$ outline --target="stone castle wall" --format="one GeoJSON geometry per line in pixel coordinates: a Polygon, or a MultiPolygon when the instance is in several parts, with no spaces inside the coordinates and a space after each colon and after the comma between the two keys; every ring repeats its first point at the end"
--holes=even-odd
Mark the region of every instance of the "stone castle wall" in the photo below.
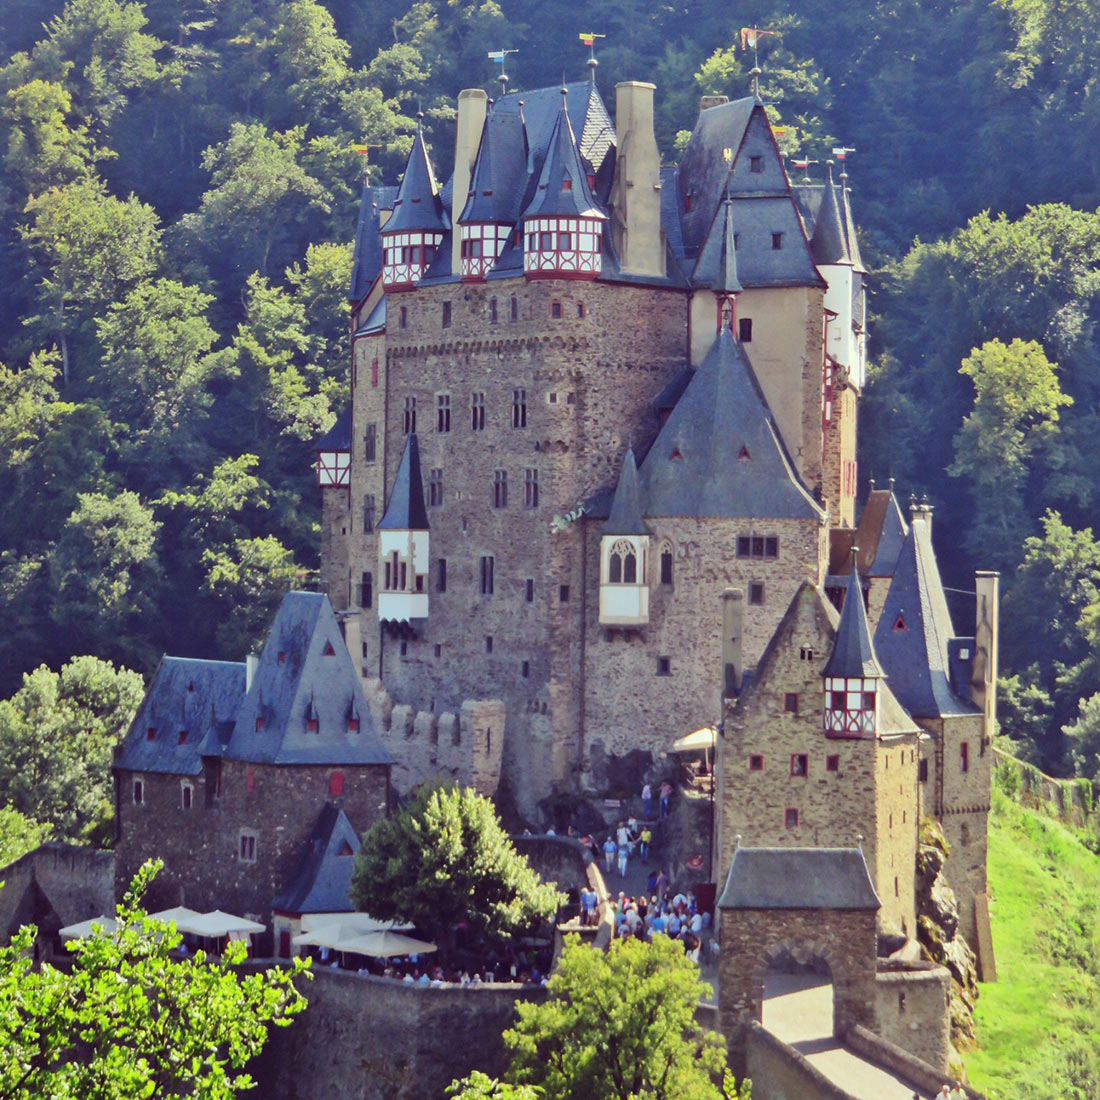
{"type": "MultiPolygon", "coordinates": [[[[42,845],[0,870],[0,938],[6,939],[25,924],[40,923],[40,929],[48,935],[60,928],[102,914],[113,914],[115,901],[115,853],[52,842],[42,845]]],[[[120,890],[129,885],[129,879],[120,880],[120,890]]]]}
{"type": "Polygon", "coordinates": [[[927,962],[907,964],[904,968],[881,970],[876,974],[876,1001],[877,1033],[886,1040],[911,1053],[942,1073],[947,1071],[951,1046],[949,1009],[950,973],[943,967],[927,962]]]}

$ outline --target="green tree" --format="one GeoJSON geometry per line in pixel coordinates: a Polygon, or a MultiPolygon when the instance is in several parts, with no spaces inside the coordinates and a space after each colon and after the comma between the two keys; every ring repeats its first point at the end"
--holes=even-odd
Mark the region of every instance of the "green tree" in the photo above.
{"type": "Polygon", "coordinates": [[[45,965],[36,968],[31,954],[34,928],[24,928],[0,954],[0,1096],[6,1100],[61,1100],[75,1096],[119,1100],[200,1096],[209,1100],[228,1100],[255,1085],[245,1066],[262,1051],[272,1026],[286,1026],[307,1004],[294,983],[309,972],[299,959],[293,969],[274,968],[244,976],[236,970],[247,954],[244,943],[230,944],[221,960],[201,954],[181,959],[171,954],[181,941],[179,933],[147,918],[139,900],[160,865],[149,864],[139,872],[117,912],[117,929],[72,942],[72,972],[45,965]]]}
{"type": "Polygon", "coordinates": [[[29,277],[34,286],[40,312],[25,321],[45,340],[57,340],[62,351],[63,381],[67,385],[70,378],[70,336],[85,321],[101,313],[131,287],[151,273],[159,261],[160,232],[155,212],[132,196],[122,201],[107,193],[102,181],[88,177],[30,198],[25,208],[30,223],[20,230],[29,253],[29,277]]]}
{"type": "Polygon", "coordinates": [[[126,732],[145,692],[141,675],[91,656],[74,658],[56,674],[44,666],[24,675],[22,687],[9,699],[0,702],[0,801],[34,821],[50,825],[59,839],[78,840],[112,804],[110,770],[113,751],[126,732]]]}
{"type": "Polygon", "coordinates": [[[524,857],[517,853],[501,824],[492,803],[469,788],[421,786],[405,809],[374,824],[363,839],[350,894],[357,907],[382,919],[405,919],[431,935],[446,955],[457,923],[465,922],[474,938],[500,943],[553,917],[562,898],[552,884],[543,883],[524,857]]]}
{"type": "Polygon", "coordinates": [[[571,936],[548,983],[549,997],[545,1002],[517,1003],[518,1023],[503,1034],[512,1058],[507,1077],[515,1083],[537,1086],[545,1100],[586,1100],[591,1097],[630,1100],[643,1096],[655,1100],[678,1100],[682,1097],[720,1100],[722,1092],[712,1081],[726,1070],[723,1037],[704,1030],[694,1021],[698,1002],[709,992],[679,942],[663,936],[655,936],[651,945],[637,939],[615,940],[605,954],[571,936]]]}
{"type": "Polygon", "coordinates": [[[51,826],[35,822],[9,805],[0,807],[0,867],[7,866],[49,839],[51,834],[51,826]]]}
{"type": "Polygon", "coordinates": [[[214,297],[169,278],[139,284],[94,323],[102,349],[99,368],[91,380],[93,390],[116,421],[126,425],[127,433],[122,453],[132,462],[131,484],[152,489],[174,481],[167,471],[169,461],[193,469],[198,426],[212,400],[207,389],[214,376],[228,369],[232,351],[213,352],[217,336],[206,315],[214,297]]]}
{"type": "Polygon", "coordinates": [[[1073,403],[1060,389],[1056,369],[1038,344],[1017,339],[1007,346],[997,339],[985,343],[960,364],[960,373],[972,379],[975,389],[974,408],[955,437],[955,460],[948,471],[952,476],[964,479],[973,504],[972,522],[965,536],[973,550],[991,555],[994,562],[1007,567],[1014,561],[1028,524],[1023,495],[1037,452],[1050,449],[1057,431],[1059,409],[1073,403]]]}

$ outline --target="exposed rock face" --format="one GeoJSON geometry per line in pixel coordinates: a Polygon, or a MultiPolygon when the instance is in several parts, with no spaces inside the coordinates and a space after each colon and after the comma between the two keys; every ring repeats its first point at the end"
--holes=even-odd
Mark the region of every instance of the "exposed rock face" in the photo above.
{"type": "Polygon", "coordinates": [[[954,891],[948,886],[942,870],[951,852],[943,834],[936,822],[926,820],[922,823],[917,864],[918,937],[925,957],[946,967],[951,975],[951,992],[950,1007],[952,1043],[956,1049],[969,1049],[975,1042],[974,1006],[978,993],[976,958],[959,929],[959,911],[954,891]]]}

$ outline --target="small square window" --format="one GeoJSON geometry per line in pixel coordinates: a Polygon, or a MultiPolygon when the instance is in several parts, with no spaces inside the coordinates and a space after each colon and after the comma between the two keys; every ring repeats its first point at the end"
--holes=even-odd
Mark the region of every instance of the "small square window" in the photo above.
{"type": "Polygon", "coordinates": [[[512,296],[510,300],[509,315],[510,322],[516,322],[518,319],[518,300],[516,296],[512,296]]]}
{"type": "Polygon", "coordinates": [[[182,745],[186,743],[188,732],[186,729],[181,729],[178,734],[178,744],[182,745]]]}
{"type": "Polygon", "coordinates": [[[403,329],[407,328],[408,319],[407,306],[401,306],[399,312],[399,328],[403,329]]]}
{"type": "Polygon", "coordinates": [[[762,155],[756,155],[754,156],[750,156],[749,160],[750,172],[754,174],[762,174],[764,170],[764,159],[762,155]]]}
{"type": "Polygon", "coordinates": [[[400,656],[403,658],[407,656],[408,648],[407,641],[401,641],[400,646],[400,656]]]}
{"type": "Polygon", "coordinates": [[[358,733],[360,729],[360,719],[357,717],[349,716],[347,720],[347,731],[350,733],[358,733]]]}
{"type": "Polygon", "coordinates": [[[761,582],[752,582],[749,586],[749,605],[760,606],[764,604],[764,584],[761,582]]]}
{"type": "Polygon", "coordinates": [[[562,303],[556,300],[551,303],[550,310],[550,316],[554,319],[560,319],[562,315],[562,303]]]}
{"type": "Polygon", "coordinates": [[[928,781],[928,763],[927,759],[920,759],[918,766],[918,775],[919,781],[923,783],[928,781]]]}
{"type": "Polygon", "coordinates": [[[135,779],[132,786],[133,802],[136,805],[144,805],[144,785],[143,781],[139,779],[135,779]]]}
{"type": "Polygon", "coordinates": [[[839,755],[829,755],[826,759],[826,772],[839,772],[839,755]]]}
{"type": "Polygon", "coordinates": [[[525,601],[528,603],[533,603],[534,597],[534,583],[533,579],[529,578],[525,582],[525,601]]]}
{"type": "Polygon", "coordinates": [[[343,773],[339,771],[335,771],[330,774],[330,785],[329,794],[332,796],[340,796],[343,792],[343,773]]]}
{"type": "Polygon", "coordinates": [[[530,665],[529,661],[525,660],[521,664],[521,676],[524,678],[528,678],[530,673],[530,665]]]}
{"type": "Polygon", "coordinates": [[[257,716],[255,720],[255,729],[258,733],[264,729],[264,720],[262,716],[257,716]]]}
{"type": "Polygon", "coordinates": [[[191,810],[193,803],[193,788],[191,784],[186,783],[181,786],[181,805],[183,810],[191,810]]]}
{"type": "Polygon", "coordinates": [[[738,335],[740,343],[747,343],[752,342],[752,319],[743,317],[738,319],[738,335]]]}
{"type": "Polygon", "coordinates": [[[147,741],[152,741],[155,739],[157,727],[153,726],[149,726],[147,729],[147,741]]]}
{"type": "Polygon", "coordinates": [[[783,246],[783,232],[774,232],[771,234],[772,250],[781,250],[783,246]]]}
{"type": "Polygon", "coordinates": [[[497,299],[494,298],[489,301],[489,318],[490,324],[496,324],[498,321],[498,316],[497,299]]]}
{"type": "Polygon", "coordinates": [[[787,808],[785,811],[785,826],[789,828],[797,827],[799,823],[799,813],[797,809],[791,808],[787,808]]]}
{"type": "Polygon", "coordinates": [[[441,657],[442,653],[442,646],[439,642],[434,645],[434,656],[437,658],[441,657]]]}
{"type": "Polygon", "coordinates": [[[444,301],[442,304],[442,327],[446,328],[450,327],[452,314],[451,303],[450,301],[444,301]]]}
{"type": "Polygon", "coordinates": [[[750,772],[761,771],[763,770],[763,755],[750,755],[749,760],[749,768],[750,772]]]}
{"type": "Polygon", "coordinates": [[[799,697],[797,693],[785,693],[784,706],[784,710],[789,713],[798,714],[798,709],[799,697]]]}
{"type": "Polygon", "coordinates": [[[371,370],[371,384],[373,388],[377,388],[379,380],[379,359],[376,357],[372,359],[371,370]]]}
{"type": "Polygon", "coordinates": [[[671,676],[671,661],[669,656],[659,656],[657,659],[657,676],[671,676]]]}
{"type": "Polygon", "coordinates": [[[778,556],[778,541],[777,536],[766,536],[764,542],[764,557],[767,559],[776,559],[778,556]]]}
{"type": "Polygon", "coordinates": [[[561,585],[559,588],[559,602],[564,603],[569,601],[570,590],[568,585],[561,585]]]}
{"type": "Polygon", "coordinates": [[[808,774],[808,756],[805,754],[792,754],[790,760],[790,773],[792,777],[806,777],[808,774]]]}
{"type": "Polygon", "coordinates": [[[738,536],[737,541],[736,553],[737,557],[751,557],[751,538],[747,536],[738,536]]]}
{"type": "Polygon", "coordinates": [[[253,771],[249,770],[246,774],[246,792],[250,793],[254,791],[255,787],[255,776],[253,771]]]}
{"type": "Polygon", "coordinates": [[[485,636],[485,649],[487,654],[491,654],[493,651],[493,636],[485,636]]]}
{"type": "Polygon", "coordinates": [[[447,591],[447,560],[440,557],[437,561],[437,575],[436,590],[441,593],[447,591]]]}
{"type": "Polygon", "coordinates": [[[815,657],[815,650],[811,647],[804,646],[800,648],[800,660],[807,661],[813,661],[815,657]]]}
{"type": "Polygon", "coordinates": [[[286,651],[277,651],[277,665],[284,665],[286,661],[286,651]]]}
{"type": "Polygon", "coordinates": [[[257,837],[254,832],[241,831],[239,839],[239,858],[241,862],[247,862],[252,863],[256,862],[256,847],[257,837]]]}
{"type": "Polygon", "coordinates": [[[585,316],[585,304],[582,302],[578,302],[576,306],[576,315],[578,319],[583,319],[585,316]]]}
{"type": "Polygon", "coordinates": [[[960,745],[960,770],[964,773],[968,772],[969,768],[969,748],[968,743],[962,742],[960,745]]]}

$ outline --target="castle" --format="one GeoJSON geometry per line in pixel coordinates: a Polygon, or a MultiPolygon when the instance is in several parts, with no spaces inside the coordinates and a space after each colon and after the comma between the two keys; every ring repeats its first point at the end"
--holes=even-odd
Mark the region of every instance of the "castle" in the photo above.
{"type": "MultiPolygon", "coordinates": [[[[352,264],[351,406],[316,448],[322,511],[322,593],[288,595],[260,658],[241,665],[164,658],[115,764],[121,883],[148,854],[165,855],[164,903],[225,906],[273,920],[280,955],[305,912],[337,909],[359,836],[399,792],[430,776],[452,777],[509,801],[527,821],[545,820],[548,798],[636,794],[681,733],[713,724],[716,750],[712,865],[721,889],[723,1029],[759,1012],[761,960],[788,949],[825,958],[838,984],[838,1025],[903,1026],[877,999],[877,932],[917,933],[916,864],[921,819],[936,818],[952,847],[945,874],[959,900],[961,929],[992,977],[985,871],[997,662],[997,575],[976,575],[973,635],[956,635],[932,546],[932,509],[873,486],[857,515],[856,425],[865,371],[865,284],[846,178],[791,184],[761,98],[706,97],[678,166],[661,165],[653,132],[653,84],[619,83],[613,124],[593,81],[488,99],[480,89],[459,94],[453,178],[439,187],[423,135],[418,131],[399,187],[365,185],[352,264]]],[[[944,1034],[942,970],[923,993],[944,1034]]],[[[942,1063],[946,1038],[923,1052],[942,1063]]]]}

